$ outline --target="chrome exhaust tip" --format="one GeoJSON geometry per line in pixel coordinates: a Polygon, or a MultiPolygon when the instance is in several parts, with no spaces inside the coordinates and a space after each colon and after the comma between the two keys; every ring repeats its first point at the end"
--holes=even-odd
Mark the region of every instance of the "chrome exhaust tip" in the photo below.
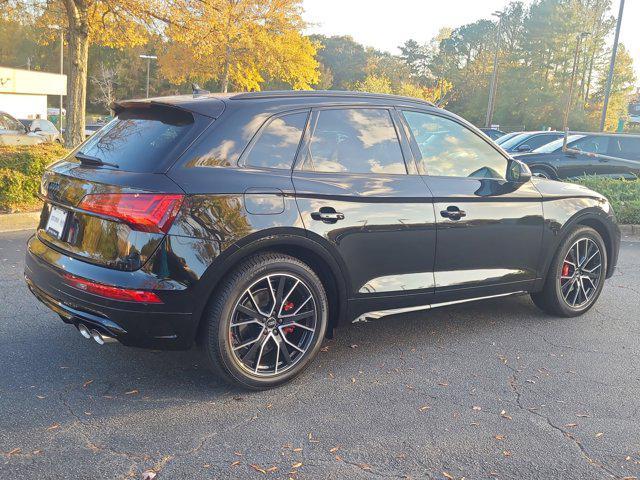
{"type": "Polygon", "coordinates": [[[104,345],[105,342],[101,333],[94,329],[93,328],[90,332],[90,334],[94,341],[100,345],[104,345]]]}
{"type": "Polygon", "coordinates": [[[84,324],[81,323],[77,325],[77,328],[80,333],[84,338],[88,339],[92,338],[92,334],[90,331],[84,324]]]}

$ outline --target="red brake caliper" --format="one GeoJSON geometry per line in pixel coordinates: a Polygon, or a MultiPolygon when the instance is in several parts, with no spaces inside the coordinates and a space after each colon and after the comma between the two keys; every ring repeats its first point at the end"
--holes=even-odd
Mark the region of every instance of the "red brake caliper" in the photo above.
{"type": "MultiPolygon", "coordinates": [[[[292,302],[287,302],[283,307],[283,311],[287,312],[293,309],[294,307],[294,303],[292,302]]],[[[292,326],[288,327],[284,327],[282,331],[286,334],[290,334],[292,331],[293,333],[294,327],[292,326]]]]}
{"type": "Polygon", "coordinates": [[[569,270],[570,266],[568,263],[564,263],[563,265],[562,272],[562,276],[569,276],[569,270]]]}

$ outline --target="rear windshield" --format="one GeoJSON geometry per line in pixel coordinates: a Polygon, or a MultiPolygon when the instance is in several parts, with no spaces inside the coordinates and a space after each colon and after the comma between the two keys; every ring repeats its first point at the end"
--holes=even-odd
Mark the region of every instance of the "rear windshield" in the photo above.
{"type": "Polygon", "coordinates": [[[76,153],[80,152],[86,155],[96,157],[106,163],[116,164],[122,170],[134,172],[150,172],[161,171],[175,161],[195,136],[196,120],[191,113],[171,107],[154,106],[149,108],[137,108],[124,110],[85,142],[76,153]]]}

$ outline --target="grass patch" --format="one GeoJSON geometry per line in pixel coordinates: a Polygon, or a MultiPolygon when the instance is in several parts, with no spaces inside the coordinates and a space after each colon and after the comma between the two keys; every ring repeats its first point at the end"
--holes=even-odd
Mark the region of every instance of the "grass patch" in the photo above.
{"type": "Polygon", "coordinates": [[[24,146],[0,146],[0,213],[7,213],[23,211],[32,211],[40,208],[40,202],[36,195],[39,190],[41,178],[46,166],[65,156],[68,151],[58,143],[52,144],[43,144],[24,146]]]}
{"type": "Polygon", "coordinates": [[[622,224],[640,224],[640,180],[632,180],[614,179],[605,177],[591,176],[587,176],[573,180],[573,182],[583,185],[607,197],[611,203],[619,223],[622,224]]]}

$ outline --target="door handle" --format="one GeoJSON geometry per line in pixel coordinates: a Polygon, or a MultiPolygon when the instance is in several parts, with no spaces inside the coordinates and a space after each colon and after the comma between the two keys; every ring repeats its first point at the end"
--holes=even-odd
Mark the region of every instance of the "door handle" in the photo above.
{"type": "Polygon", "coordinates": [[[321,221],[325,223],[335,223],[339,220],[344,220],[345,216],[342,212],[337,212],[331,207],[321,207],[320,210],[311,214],[312,219],[321,221]]]}
{"type": "Polygon", "coordinates": [[[466,212],[462,210],[461,210],[456,206],[448,206],[446,210],[442,210],[440,213],[441,217],[448,218],[452,220],[458,220],[463,217],[466,217],[466,212]]]}

